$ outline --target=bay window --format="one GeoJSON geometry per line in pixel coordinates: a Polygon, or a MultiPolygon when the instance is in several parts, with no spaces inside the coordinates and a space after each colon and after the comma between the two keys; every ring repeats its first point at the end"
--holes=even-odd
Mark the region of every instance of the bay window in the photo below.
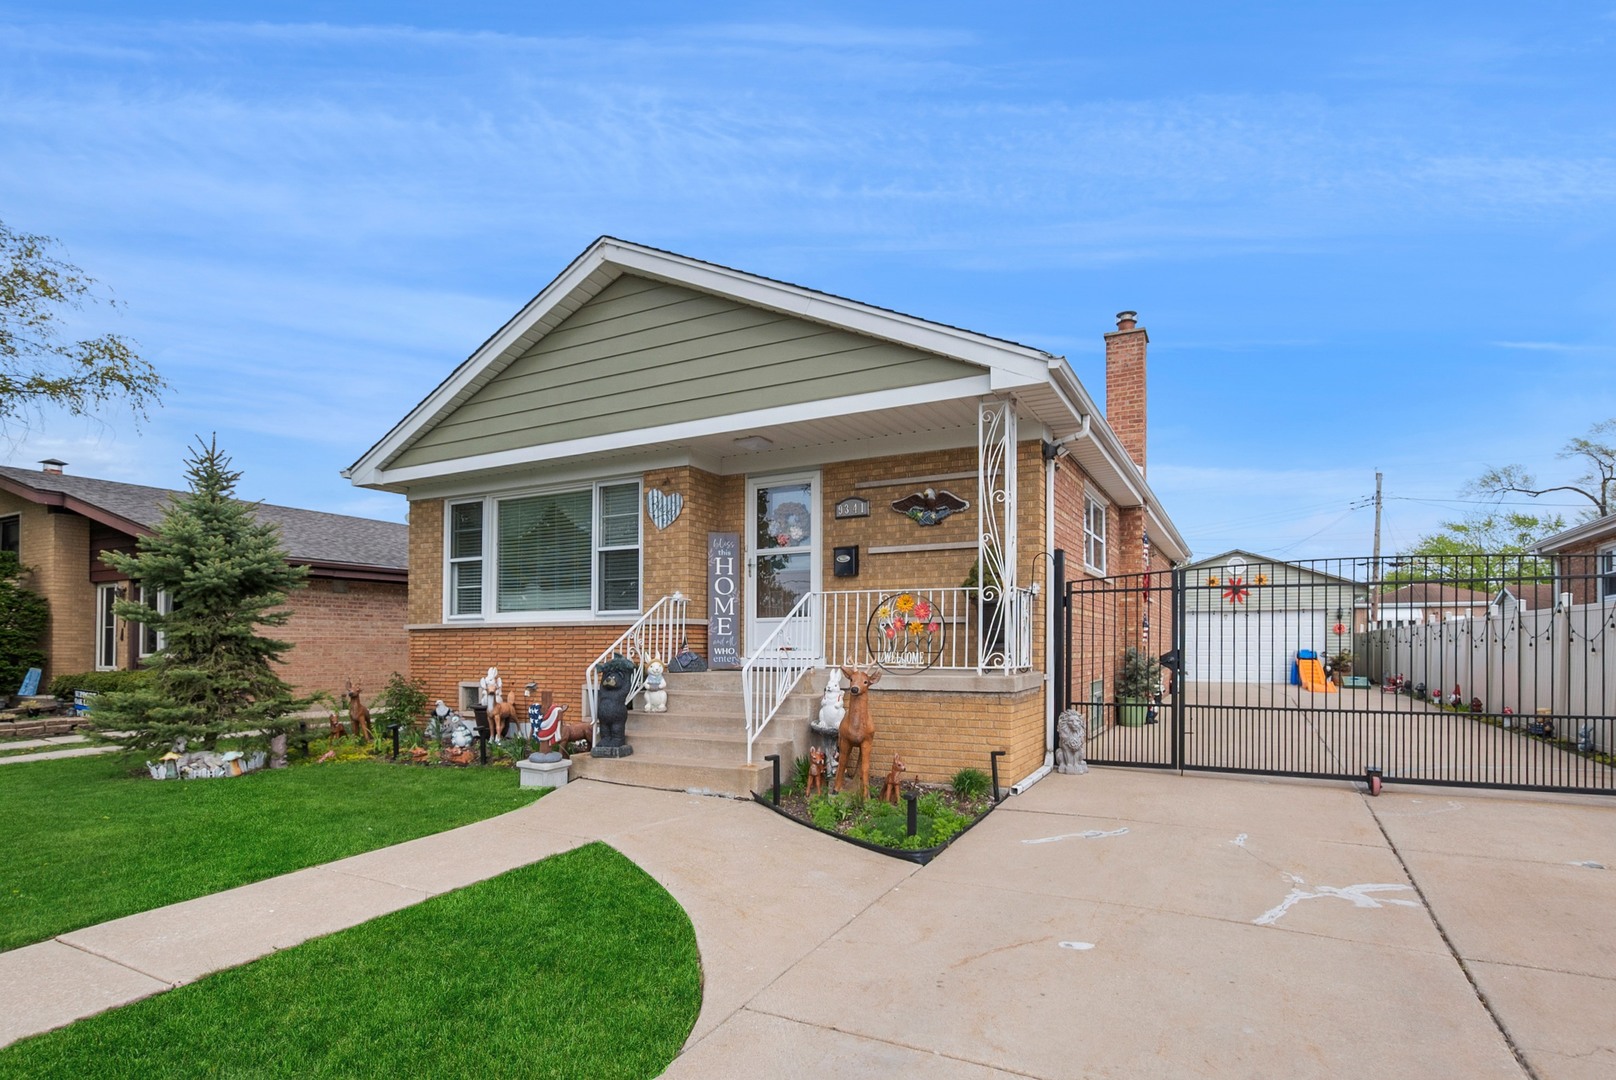
{"type": "Polygon", "coordinates": [[[513,619],[558,614],[584,615],[638,612],[641,580],[640,482],[601,482],[587,488],[454,502],[449,504],[446,525],[446,609],[449,618],[513,619]]]}

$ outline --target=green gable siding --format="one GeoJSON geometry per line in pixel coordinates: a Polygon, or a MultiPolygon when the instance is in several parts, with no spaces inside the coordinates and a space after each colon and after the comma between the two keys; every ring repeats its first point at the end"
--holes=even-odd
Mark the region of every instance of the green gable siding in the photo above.
{"type": "Polygon", "coordinates": [[[391,467],[405,467],[749,411],[982,375],[980,366],[932,355],[679,287],[625,275],[606,287],[390,463],[391,467]]]}

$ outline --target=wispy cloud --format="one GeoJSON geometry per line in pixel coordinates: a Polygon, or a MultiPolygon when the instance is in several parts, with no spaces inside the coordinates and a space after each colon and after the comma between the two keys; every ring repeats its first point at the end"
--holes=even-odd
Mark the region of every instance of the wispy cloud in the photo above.
{"type": "Polygon", "coordinates": [[[1611,352],[1616,350],[1616,345],[1543,341],[1494,341],[1488,343],[1494,347],[1506,349],[1574,354],[1611,352]]]}

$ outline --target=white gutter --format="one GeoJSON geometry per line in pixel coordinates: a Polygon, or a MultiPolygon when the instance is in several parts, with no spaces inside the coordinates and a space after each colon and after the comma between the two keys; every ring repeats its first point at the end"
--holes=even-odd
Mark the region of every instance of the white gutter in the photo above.
{"type": "Polygon", "coordinates": [[[1053,753],[1048,753],[1042,766],[1033,773],[1010,788],[1010,794],[1019,795],[1024,793],[1053,770],[1053,753]]]}

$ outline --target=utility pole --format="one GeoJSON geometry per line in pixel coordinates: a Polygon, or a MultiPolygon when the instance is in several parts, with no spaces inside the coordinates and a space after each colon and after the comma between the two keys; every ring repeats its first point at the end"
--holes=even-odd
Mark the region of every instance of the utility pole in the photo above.
{"type": "Polygon", "coordinates": [[[1382,486],[1383,474],[1377,470],[1374,503],[1374,527],[1370,603],[1369,607],[1370,627],[1374,626],[1378,619],[1378,604],[1379,582],[1381,569],[1380,562],[1382,506],[1382,486]]]}

